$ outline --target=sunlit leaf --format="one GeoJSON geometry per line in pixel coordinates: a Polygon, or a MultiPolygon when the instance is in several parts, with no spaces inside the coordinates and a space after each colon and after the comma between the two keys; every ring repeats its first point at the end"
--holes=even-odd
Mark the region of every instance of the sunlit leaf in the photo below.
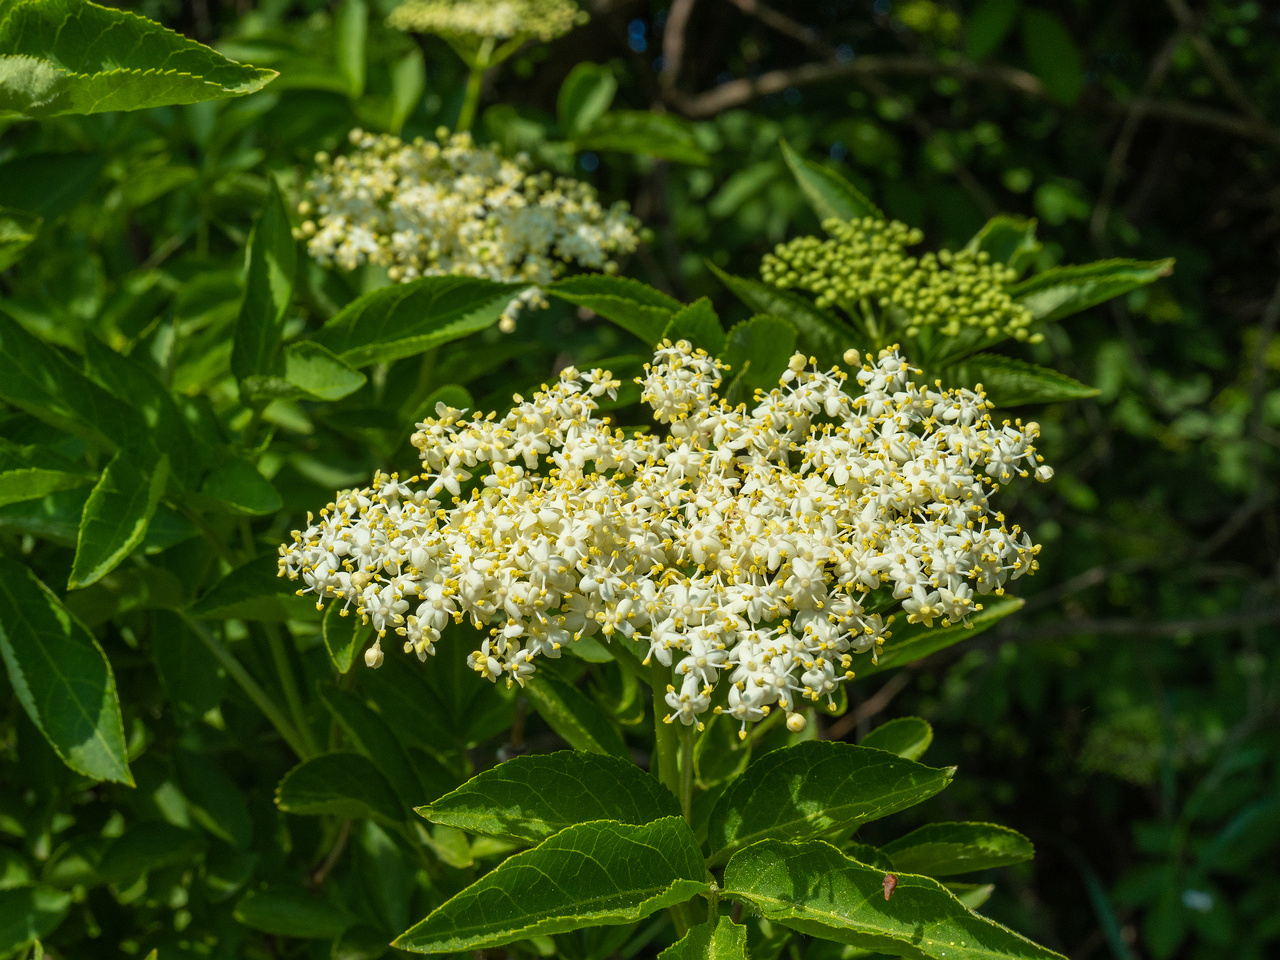
{"type": "Polygon", "coordinates": [[[901,717],[889,721],[872,730],[861,740],[859,745],[883,750],[911,760],[917,760],[927,750],[933,739],[933,732],[929,723],[918,717],[901,717]]]}
{"type": "Polygon", "coordinates": [[[132,456],[121,449],[109,462],[86,502],[82,516],[68,589],[78,589],[96,582],[116,567],[141,544],[164,489],[168,473],[168,457],[163,456],[147,470],[132,456]]]}
{"type": "Polygon", "coordinates": [[[734,923],[729,917],[723,916],[691,928],[685,936],[658,955],[658,960],[747,960],[746,948],[747,928],[734,923]]]}
{"type": "Polygon", "coordinates": [[[652,346],[657,344],[672,317],[684,307],[680,302],[647,285],[632,279],[601,275],[585,275],[571,277],[557,282],[546,289],[549,294],[575,305],[592,311],[640,338],[647,345],[652,346]]]}
{"type": "Polygon", "coordinates": [[[780,143],[784,158],[801,189],[820,221],[831,219],[846,221],[868,217],[884,219],[883,213],[846,179],[834,170],[803,158],[785,140],[780,143]]]}
{"type": "Polygon", "coordinates": [[[934,877],[972,872],[1029,860],[1034,856],[1034,848],[1026,837],[1010,828],[988,823],[962,823],[943,822],[928,824],[880,847],[893,861],[895,868],[910,873],[918,873],[934,877]]]}

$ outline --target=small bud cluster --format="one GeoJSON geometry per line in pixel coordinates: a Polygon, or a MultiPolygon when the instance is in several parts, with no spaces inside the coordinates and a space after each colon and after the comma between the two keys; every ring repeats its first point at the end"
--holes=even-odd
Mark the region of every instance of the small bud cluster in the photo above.
{"type": "Polygon", "coordinates": [[[829,220],[823,223],[831,238],[802,237],[777,246],[761,263],[761,277],[769,284],[784,289],[803,289],[815,294],[819,307],[835,306],[879,334],[878,339],[914,338],[931,328],[951,338],[972,327],[988,337],[1007,336],[1038,343],[1043,335],[1031,332],[1032,315],[1008,295],[1006,287],[1017,279],[1016,271],[991,260],[986,252],[971,251],[927,253],[918,258],[908,256],[904,249],[923,240],[922,233],[901,223],[867,217],[851,221],[829,220]]]}
{"type": "MultiPolygon", "coordinates": [[[[640,223],[621,202],[604,208],[592,186],[573,179],[532,172],[524,155],[511,158],[474,144],[469,134],[439,132],[440,144],[419,138],[408,144],[395,137],[353,130],[349,138],[357,150],[348,156],[317,155],[318,172],[306,185],[307,198],[297,208],[306,219],[297,231],[316,260],[351,270],[368,261],[386,267],[394,283],[441,275],[481,277],[503,282],[550,283],[572,264],[591,270],[616,272],[615,255],[636,250],[640,223]]],[[[509,331],[521,306],[546,304],[536,285],[509,305],[502,325],[509,331]]]]}
{"type": "Polygon", "coordinates": [[[449,36],[471,36],[504,40],[521,36],[546,42],[567,33],[576,26],[586,22],[589,16],[571,0],[407,0],[392,11],[387,21],[390,26],[407,31],[449,36]]]}
{"type": "Polygon", "coordinates": [[[381,640],[394,631],[421,660],[432,654],[448,622],[468,620],[489,633],[467,662],[484,677],[523,684],[540,657],[555,657],[581,636],[624,639],[645,659],[673,667],[666,720],[695,725],[713,707],[746,725],[781,707],[794,730],[803,726],[801,703],[826,698],[853,675],[854,655],[878,652],[889,632],[885,614],[899,605],[909,623],[949,625],[982,609],[974,594],[1002,593],[1004,583],[1036,568],[1037,545],[990,507],[990,495],[1016,475],[1052,476],[1035,451],[1036,423],[994,423],[982,394],[916,386],[896,349],[865,357],[851,393],[840,368],[822,371],[797,354],[773,391],[758,394],[753,408],[729,405],[715,395],[724,366],[687,342],[663,342],[639,383],[662,433],[619,430],[597,415],[598,401],[621,385],[608,371],[563,370],[558,381],[499,417],[439,406],[412,436],[426,470],[407,480],[379,473],[370,488],[344,491],[281,550],[280,574],[303,581],[305,592],[352,608],[379,633],[365,660],[372,667],[382,662],[381,640]]]}

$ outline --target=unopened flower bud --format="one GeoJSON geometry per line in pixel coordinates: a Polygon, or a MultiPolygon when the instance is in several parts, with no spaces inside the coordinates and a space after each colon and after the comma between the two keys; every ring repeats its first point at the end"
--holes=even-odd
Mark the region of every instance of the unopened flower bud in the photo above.
{"type": "Polygon", "coordinates": [[[787,715],[786,724],[789,731],[793,733],[800,733],[807,727],[807,719],[803,714],[797,713],[791,713],[787,715]]]}
{"type": "Polygon", "coordinates": [[[366,650],[364,654],[364,661],[367,667],[373,669],[380,667],[384,659],[384,655],[379,641],[375,641],[373,645],[366,650]]]}

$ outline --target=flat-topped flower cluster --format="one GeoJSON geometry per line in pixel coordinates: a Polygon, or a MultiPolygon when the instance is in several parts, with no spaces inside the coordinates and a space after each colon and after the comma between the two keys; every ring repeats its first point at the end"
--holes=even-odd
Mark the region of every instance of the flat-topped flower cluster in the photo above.
{"type": "MultiPolygon", "coordinates": [[[[307,242],[309,253],[321,263],[351,270],[368,261],[386,267],[393,282],[445,275],[480,277],[502,282],[548,283],[562,275],[571,264],[590,270],[616,272],[615,255],[636,250],[640,223],[621,202],[604,208],[592,186],[573,179],[532,172],[524,155],[512,158],[474,144],[469,134],[440,132],[440,143],[419,139],[406,143],[395,137],[353,130],[349,138],[357,150],[348,156],[317,155],[318,170],[306,186],[307,198],[299,204],[299,212],[308,218],[297,231],[307,242]]],[[[504,325],[509,328],[521,306],[544,303],[536,285],[511,304],[504,325]]]]}
{"type": "Polygon", "coordinates": [[[449,36],[470,35],[504,40],[516,37],[526,37],[546,42],[567,33],[575,26],[585,22],[589,17],[571,0],[406,0],[391,12],[387,21],[390,26],[409,31],[449,36]]]}
{"type": "Polygon", "coordinates": [[[982,607],[975,599],[1036,568],[1037,545],[990,507],[991,494],[1016,475],[1052,476],[1033,446],[1037,424],[994,423],[983,395],[964,390],[941,391],[909,382],[913,371],[894,349],[866,358],[849,393],[842,369],[819,370],[797,353],[775,389],[757,395],[754,407],[730,406],[715,394],[725,367],[685,341],[666,341],[640,381],[658,431],[622,430],[598,415],[598,400],[621,385],[608,371],[563,370],[558,381],[498,418],[440,406],[412,437],[426,469],[418,478],[378,474],[370,488],[342,492],[281,550],[280,572],[305,583],[303,591],[353,609],[379,632],[365,662],[376,667],[388,632],[402,636],[404,649],[426,659],[450,621],[470,620],[489,634],[468,661],[482,676],[524,684],[540,657],[557,657],[581,635],[640,641],[639,655],[674,667],[667,719],[698,724],[723,683],[715,709],[748,724],[778,706],[794,716],[805,698],[817,702],[853,676],[855,654],[876,654],[889,633],[884,613],[900,604],[909,622],[955,624],[982,607]]]}

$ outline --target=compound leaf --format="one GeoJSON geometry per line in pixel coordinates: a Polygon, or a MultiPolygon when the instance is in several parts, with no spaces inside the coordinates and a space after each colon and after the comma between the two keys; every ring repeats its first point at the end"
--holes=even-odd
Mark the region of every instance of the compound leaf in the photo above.
{"type": "Polygon", "coordinates": [[[1047,322],[1064,318],[1171,274],[1174,263],[1172,257],[1156,261],[1110,260],[1088,264],[1057,267],[1039,273],[1010,288],[1008,292],[1017,302],[1028,309],[1036,320],[1047,322]]]}

